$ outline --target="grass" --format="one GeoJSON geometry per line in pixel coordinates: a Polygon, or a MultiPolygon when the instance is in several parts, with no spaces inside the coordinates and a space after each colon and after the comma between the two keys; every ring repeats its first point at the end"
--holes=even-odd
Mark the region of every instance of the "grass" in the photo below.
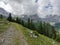
{"type": "Polygon", "coordinates": [[[0,33],[4,32],[9,26],[10,24],[9,25],[10,21],[9,23],[6,19],[0,19],[0,33]]]}
{"type": "Polygon", "coordinates": [[[19,30],[21,30],[24,35],[26,40],[28,43],[28,45],[56,45],[60,45],[60,43],[55,41],[52,39],[40,34],[37,35],[40,35],[36,38],[32,37],[30,37],[29,33],[31,30],[24,27],[23,26],[16,23],[13,23],[14,26],[19,30]],[[53,44],[53,43],[54,43],[55,44],[53,44]]]}
{"type": "MultiPolygon", "coordinates": [[[[18,31],[21,30],[24,35],[26,40],[28,44],[28,45],[60,45],[60,43],[55,41],[55,40],[52,39],[40,34],[37,35],[40,35],[36,38],[32,37],[30,37],[30,33],[32,30],[26,28],[21,25],[16,23],[12,23],[13,26],[14,24],[14,26],[18,31]],[[53,43],[54,43],[55,44],[53,44],[53,43]]],[[[10,26],[10,22],[9,22],[5,19],[0,19],[0,33],[1,33],[5,31],[6,31],[6,29],[10,26]]],[[[20,43],[19,39],[17,38],[13,41],[15,41],[15,45],[19,45],[20,43]]],[[[33,32],[34,32],[34,31],[33,30],[33,32]]]]}
{"type": "Polygon", "coordinates": [[[19,45],[20,44],[19,39],[16,38],[14,41],[16,43],[13,45],[19,45]]]}

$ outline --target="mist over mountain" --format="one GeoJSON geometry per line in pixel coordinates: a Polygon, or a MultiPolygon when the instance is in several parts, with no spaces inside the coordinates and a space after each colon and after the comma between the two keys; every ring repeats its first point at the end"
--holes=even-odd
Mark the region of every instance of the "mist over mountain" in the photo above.
{"type": "MultiPolygon", "coordinates": [[[[44,18],[39,17],[38,14],[33,14],[35,15],[31,14],[33,15],[22,15],[18,16],[16,15],[13,17],[19,17],[20,19],[20,17],[24,19],[25,21],[29,19],[28,18],[32,19],[34,22],[44,21],[45,22],[53,23],[54,24],[60,22],[60,15],[49,15],[44,18]]],[[[8,13],[5,9],[1,8],[0,9],[0,14],[2,14],[2,15],[7,17],[8,15],[9,17],[9,11],[8,13]]],[[[11,12],[11,14],[12,14],[12,13],[11,12]]]]}
{"type": "Polygon", "coordinates": [[[5,9],[1,8],[0,9],[0,14],[7,17],[8,15],[9,17],[9,11],[8,13],[5,9]]]}
{"type": "Polygon", "coordinates": [[[42,21],[42,18],[41,18],[36,14],[32,15],[21,15],[20,19],[21,17],[24,21],[28,21],[29,17],[31,21],[32,20],[34,22],[38,22],[42,21]]]}
{"type": "Polygon", "coordinates": [[[60,22],[60,15],[52,15],[54,16],[50,15],[45,18],[44,19],[45,21],[50,22],[60,22]]]}

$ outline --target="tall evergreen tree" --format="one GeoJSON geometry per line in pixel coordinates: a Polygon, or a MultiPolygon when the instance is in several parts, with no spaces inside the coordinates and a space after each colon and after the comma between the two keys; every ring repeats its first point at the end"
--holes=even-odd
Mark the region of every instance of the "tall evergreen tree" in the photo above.
{"type": "Polygon", "coordinates": [[[24,22],[25,21],[21,20],[21,23],[24,27],[24,22]]]}
{"type": "Polygon", "coordinates": [[[46,23],[44,21],[43,26],[43,32],[45,36],[46,34],[46,23]]]}
{"type": "Polygon", "coordinates": [[[46,36],[49,36],[49,30],[50,24],[48,22],[46,25],[46,36]]]}
{"type": "Polygon", "coordinates": [[[52,25],[52,38],[55,39],[56,37],[56,31],[54,27],[52,25]]]}
{"type": "Polygon", "coordinates": [[[27,26],[30,30],[31,26],[31,22],[29,21],[31,21],[29,17],[28,19],[27,26]]]}
{"type": "Polygon", "coordinates": [[[17,16],[16,21],[18,24],[18,18],[17,16]]]}
{"type": "Polygon", "coordinates": [[[7,20],[12,21],[12,17],[10,12],[9,14],[9,18],[8,16],[7,20]]]}
{"type": "Polygon", "coordinates": [[[41,20],[38,27],[38,30],[37,31],[42,34],[43,34],[42,29],[43,28],[42,25],[43,25],[41,20]]]}
{"type": "Polygon", "coordinates": [[[31,21],[30,26],[32,30],[36,30],[35,27],[33,20],[31,18],[31,21]]]}
{"type": "Polygon", "coordinates": [[[2,19],[3,17],[4,16],[0,14],[0,18],[2,19]]]}

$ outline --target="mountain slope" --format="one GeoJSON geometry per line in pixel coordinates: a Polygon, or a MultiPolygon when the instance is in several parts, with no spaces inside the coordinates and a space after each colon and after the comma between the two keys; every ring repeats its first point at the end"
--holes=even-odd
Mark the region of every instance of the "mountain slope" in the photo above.
{"type": "Polygon", "coordinates": [[[29,20],[27,19],[29,18],[33,20],[33,22],[37,22],[41,21],[41,18],[36,14],[32,15],[23,15],[19,18],[21,18],[25,21],[29,20]]]}
{"type": "Polygon", "coordinates": [[[27,43],[24,38],[21,37],[24,37],[21,31],[17,29],[16,31],[16,28],[10,23],[12,22],[10,22],[5,19],[0,19],[0,45],[27,45],[27,43]]]}
{"type": "Polygon", "coordinates": [[[9,16],[9,12],[8,12],[2,8],[0,8],[0,14],[2,14],[4,16],[9,16]]]}
{"type": "Polygon", "coordinates": [[[60,22],[60,15],[50,15],[48,16],[42,20],[44,21],[51,22],[56,22],[54,23],[59,22],[60,22]]]}
{"type": "Polygon", "coordinates": [[[7,31],[5,30],[9,27],[10,23],[11,22],[9,22],[5,19],[0,19],[0,33],[4,33],[2,32],[7,31]]]}
{"type": "MultiPolygon", "coordinates": [[[[24,37],[28,43],[28,45],[60,45],[60,43],[57,42],[52,39],[40,34],[37,34],[40,36],[35,37],[31,37],[30,34],[31,31],[33,31],[26,28],[21,25],[14,23],[12,24],[18,29],[22,31],[25,37],[24,37]]],[[[34,33],[33,32],[33,34],[34,34],[34,33]]]]}

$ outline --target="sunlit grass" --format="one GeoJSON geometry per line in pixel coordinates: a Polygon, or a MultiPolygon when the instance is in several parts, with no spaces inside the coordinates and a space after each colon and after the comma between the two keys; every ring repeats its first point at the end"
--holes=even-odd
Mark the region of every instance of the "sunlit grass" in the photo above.
{"type": "Polygon", "coordinates": [[[9,22],[5,19],[0,19],[0,33],[4,32],[6,30],[8,30],[6,29],[10,26],[10,22],[9,22]]]}
{"type": "Polygon", "coordinates": [[[52,39],[40,34],[39,35],[37,38],[31,37],[30,37],[29,33],[31,30],[26,28],[21,25],[14,23],[13,24],[17,29],[22,31],[24,35],[26,40],[28,43],[28,45],[60,45],[60,43],[56,42],[52,39]],[[55,42],[55,44],[52,43],[55,42]]]}

